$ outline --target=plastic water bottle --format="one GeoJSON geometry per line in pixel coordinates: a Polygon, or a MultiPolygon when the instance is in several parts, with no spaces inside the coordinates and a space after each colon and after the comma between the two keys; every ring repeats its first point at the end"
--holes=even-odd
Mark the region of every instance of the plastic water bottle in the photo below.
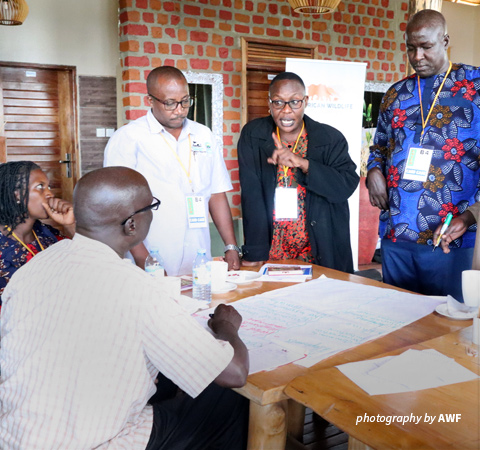
{"type": "Polygon", "coordinates": [[[211,260],[207,257],[205,249],[199,249],[193,265],[192,275],[193,273],[193,298],[196,300],[206,301],[211,302],[211,270],[209,262],[211,260]]]}
{"type": "Polygon", "coordinates": [[[149,253],[145,261],[145,271],[151,275],[155,277],[162,277],[165,275],[164,266],[163,260],[157,248],[152,248],[149,253]]]}

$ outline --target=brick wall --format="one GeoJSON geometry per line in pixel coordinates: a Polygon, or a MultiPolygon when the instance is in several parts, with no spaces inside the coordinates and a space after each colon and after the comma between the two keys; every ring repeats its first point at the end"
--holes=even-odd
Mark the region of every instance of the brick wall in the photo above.
{"type": "Polygon", "coordinates": [[[147,110],[145,79],[151,69],[161,65],[171,65],[185,71],[222,73],[224,82],[224,155],[234,187],[229,199],[234,217],[240,217],[240,203],[236,146],[240,133],[241,89],[241,50],[240,37],[255,37],[277,41],[298,42],[317,45],[320,59],[367,62],[367,81],[390,82],[400,80],[405,72],[405,50],[404,37],[408,8],[408,0],[343,0],[333,14],[309,16],[300,16],[294,13],[286,0],[191,0],[175,1],[153,0],[120,0],[120,52],[122,68],[122,97],[125,121],[133,120],[145,114],[147,110]]]}

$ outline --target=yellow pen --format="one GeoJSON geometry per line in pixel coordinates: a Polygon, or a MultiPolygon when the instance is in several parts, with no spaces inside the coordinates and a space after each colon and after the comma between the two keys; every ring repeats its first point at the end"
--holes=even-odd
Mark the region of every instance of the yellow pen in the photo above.
{"type": "Polygon", "coordinates": [[[445,221],[441,229],[440,234],[434,247],[432,251],[433,252],[437,248],[441,241],[443,235],[449,226],[451,221],[453,217],[453,213],[449,212],[446,217],[445,221]]]}

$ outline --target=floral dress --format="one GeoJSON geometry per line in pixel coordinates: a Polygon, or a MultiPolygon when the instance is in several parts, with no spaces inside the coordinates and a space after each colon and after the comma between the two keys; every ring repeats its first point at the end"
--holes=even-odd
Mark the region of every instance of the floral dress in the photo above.
{"type": "MultiPolygon", "coordinates": [[[[1,296],[10,279],[17,270],[33,258],[32,253],[26,249],[12,236],[6,236],[0,232],[0,308],[1,306],[1,296]]],[[[52,227],[39,221],[36,221],[33,228],[38,238],[44,249],[65,238],[59,231],[52,227]]],[[[36,254],[42,250],[37,241],[35,240],[26,246],[36,254]]]]}
{"type": "MultiPolygon", "coordinates": [[[[298,219],[291,221],[276,221],[275,209],[273,212],[273,236],[269,255],[269,259],[273,260],[288,259],[299,259],[306,262],[313,262],[313,257],[306,227],[306,214],[305,207],[306,189],[296,183],[296,171],[300,169],[289,167],[285,179],[284,168],[279,164],[277,174],[277,187],[297,187],[298,219]]],[[[306,157],[308,141],[306,132],[305,130],[298,142],[295,153],[302,157],[306,157]]],[[[295,142],[281,142],[289,148],[294,148],[295,142]]]]}

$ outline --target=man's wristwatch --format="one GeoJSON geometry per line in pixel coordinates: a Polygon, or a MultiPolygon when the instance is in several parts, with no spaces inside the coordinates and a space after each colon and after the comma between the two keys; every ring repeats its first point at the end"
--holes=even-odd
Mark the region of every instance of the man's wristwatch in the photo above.
{"type": "Polygon", "coordinates": [[[242,258],[243,255],[241,249],[237,246],[233,244],[229,244],[224,247],[224,253],[225,253],[230,250],[234,250],[238,253],[240,258],[242,258]]]}

